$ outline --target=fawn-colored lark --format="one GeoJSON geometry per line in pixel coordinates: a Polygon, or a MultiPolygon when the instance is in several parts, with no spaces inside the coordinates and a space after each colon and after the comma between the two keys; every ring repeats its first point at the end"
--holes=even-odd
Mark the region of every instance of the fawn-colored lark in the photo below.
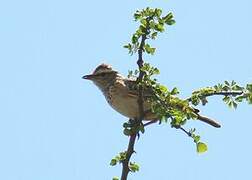
{"type": "MultiPolygon", "coordinates": [[[[92,74],[81,77],[84,79],[90,80],[101,90],[110,106],[123,115],[129,118],[133,119],[138,118],[139,114],[138,97],[138,90],[134,87],[136,87],[136,81],[131,79],[126,78],[116,71],[112,69],[110,65],[105,64],[101,64],[96,68],[92,74]]],[[[151,96],[151,91],[146,91],[146,89],[143,93],[143,97],[144,101],[143,105],[144,111],[144,120],[152,121],[153,120],[158,120],[157,116],[151,111],[151,105],[146,99],[151,96]]],[[[207,117],[203,116],[199,114],[197,109],[194,110],[197,115],[197,119],[208,124],[218,128],[221,127],[219,123],[207,117]]]]}

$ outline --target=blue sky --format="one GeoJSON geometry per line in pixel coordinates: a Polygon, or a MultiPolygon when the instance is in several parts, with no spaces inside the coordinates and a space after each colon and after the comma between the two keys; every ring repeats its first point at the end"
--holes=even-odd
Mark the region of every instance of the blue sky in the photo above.
{"type": "MultiPolygon", "coordinates": [[[[83,75],[92,72],[97,65],[103,62],[108,63],[121,72],[126,75],[129,69],[136,68],[136,57],[128,55],[122,47],[127,42],[137,26],[132,17],[135,10],[147,7],[161,7],[164,12],[173,11],[177,23],[169,28],[153,44],[157,49],[156,56],[146,56],[145,59],[160,69],[161,73],[157,78],[164,84],[171,88],[177,86],[181,91],[180,97],[188,97],[192,91],[201,87],[210,86],[228,80],[235,80],[242,85],[252,82],[252,44],[251,1],[247,0],[235,1],[231,0],[193,1],[158,0],[118,1],[113,0],[101,1],[62,0],[24,1],[10,0],[0,2],[0,80],[1,84],[0,93],[0,179],[9,180],[87,180],[108,179],[120,175],[121,167],[110,167],[109,162],[112,157],[126,148],[128,140],[122,133],[122,124],[126,119],[108,106],[102,95],[92,83],[81,79],[83,75]]],[[[157,179],[190,180],[251,179],[252,152],[251,131],[252,124],[251,117],[252,107],[243,102],[236,111],[228,109],[220,99],[212,97],[207,107],[200,107],[203,114],[216,119],[222,124],[222,129],[216,129],[196,121],[189,122],[187,127],[196,127],[204,142],[208,143],[209,151],[201,155],[197,154],[193,143],[183,133],[171,128],[167,124],[150,126],[137,143],[136,148],[137,154],[132,158],[141,165],[140,171],[128,179],[148,180],[157,179]]]]}

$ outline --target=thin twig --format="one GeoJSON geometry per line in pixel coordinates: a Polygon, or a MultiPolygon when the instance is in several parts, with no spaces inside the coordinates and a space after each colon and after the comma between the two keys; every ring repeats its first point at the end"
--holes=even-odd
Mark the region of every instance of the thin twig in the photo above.
{"type": "Polygon", "coordinates": [[[190,137],[193,135],[188,131],[183,128],[184,127],[179,126],[178,128],[182,130],[184,132],[190,137]]]}
{"type": "MultiPolygon", "coordinates": [[[[202,97],[207,97],[217,95],[230,96],[230,95],[234,96],[241,95],[245,92],[241,91],[233,91],[225,92],[227,91],[224,91],[220,92],[215,92],[207,94],[202,95],[202,97]]],[[[192,101],[192,97],[190,97],[185,100],[192,101]]]]}
{"type": "Polygon", "coordinates": [[[157,120],[154,120],[150,121],[142,125],[145,127],[154,123],[157,123],[159,121],[157,120]]]}

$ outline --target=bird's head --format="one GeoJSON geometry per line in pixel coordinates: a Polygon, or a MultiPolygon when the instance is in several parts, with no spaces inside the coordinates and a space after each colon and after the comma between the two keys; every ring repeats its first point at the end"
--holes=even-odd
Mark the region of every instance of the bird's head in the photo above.
{"type": "Polygon", "coordinates": [[[85,79],[90,80],[94,82],[99,88],[104,89],[108,84],[112,83],[115,79],[118,73],[117,71],[113,70],[111,66],[107,64],[101,64],[96,68],[92,74],[86,75],[81,78],[85,79]]]}

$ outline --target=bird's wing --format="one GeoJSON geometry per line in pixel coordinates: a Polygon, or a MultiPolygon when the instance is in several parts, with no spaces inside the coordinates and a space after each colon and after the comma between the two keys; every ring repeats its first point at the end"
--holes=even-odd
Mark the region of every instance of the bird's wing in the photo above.
{"type": "MultiPolygon", "coordinates": [[[[136,80],[126,79],[125,82],[126,87],[128,87],[129,96],[134,97],[134,98],[138,97],[138,89],[137,85],[136,80]]],[[[191,107],[193,112],[197,115],[197,119],[213,126],[218,128],[222,126],[217,122],[216,121],[204,116],[200,115],[199,112],[201,112],[197,109],[193,107],[191,107]]],[[[148,88],[143,90],[144,99],[146,99],[153,96],[153,90],[150,88],[148,88]]],[[[146,112],[148,112],[147,110],[146,112]]]]}
{"type": "MultiPolygon", "coordinates": [[[[130,97],[131,96],[138,96],[139,90],[138,92],[138,87],[136,81],[136,80],[131,79],[127,79],[125,80],[125,84],[128,88],[130,97]]],[[[152,97],[153,96],[153,92],[151,88],[144,88],[143,90],[143,94],[144,98],[152,97]]]]}

